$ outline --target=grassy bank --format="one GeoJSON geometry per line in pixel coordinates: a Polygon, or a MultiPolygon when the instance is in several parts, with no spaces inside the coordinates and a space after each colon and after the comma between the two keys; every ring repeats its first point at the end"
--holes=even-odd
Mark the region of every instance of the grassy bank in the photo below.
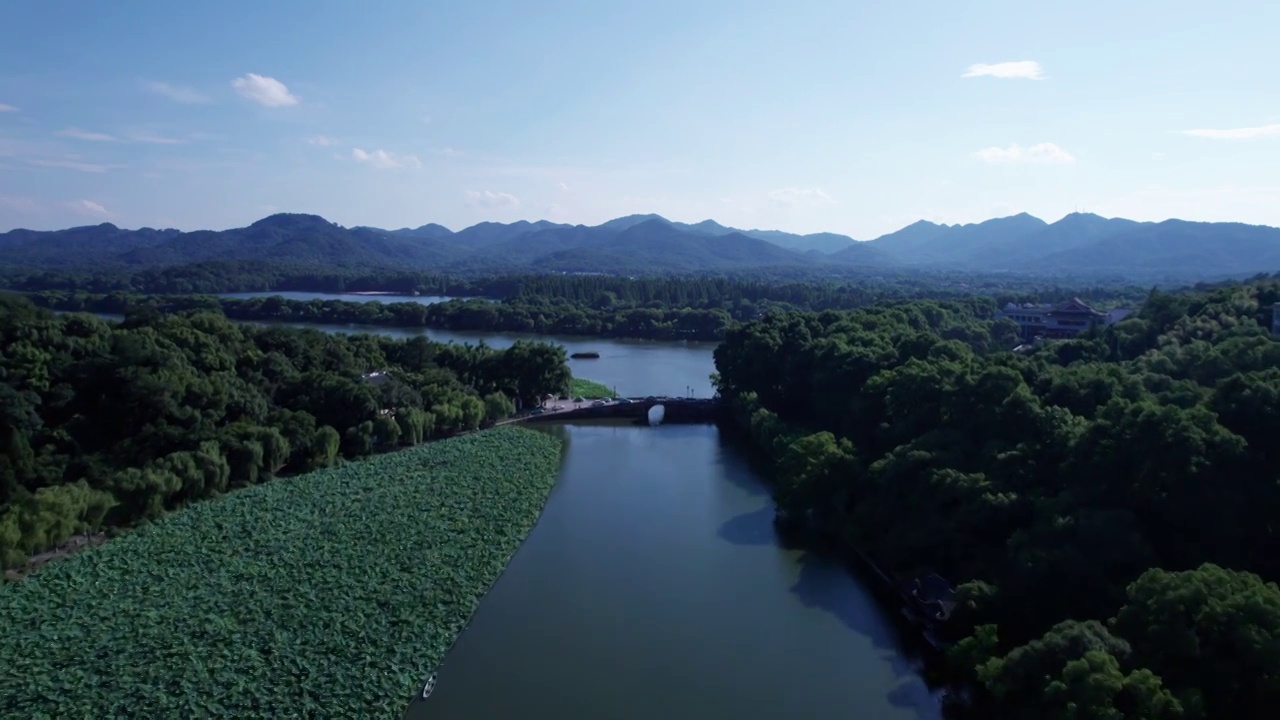
{"type": "Polygon", "coordinates": [[[573,378],[571,382],[570,394],[574,397],[609,398],[615,396],[613,389],[603,384],[589,380],[577,378],[573,378]]]}
{"type": "Polygon", "coordinates": [[[553,436],[516,428],[503,428],[447,440],[243,490],[183,510],[121,538],[83,552],[0,588],[0,717],[244,717],[387,718],[399,717],[411,695],[439,661],[537,518],[556,477],[561,446],[553,436]]]}

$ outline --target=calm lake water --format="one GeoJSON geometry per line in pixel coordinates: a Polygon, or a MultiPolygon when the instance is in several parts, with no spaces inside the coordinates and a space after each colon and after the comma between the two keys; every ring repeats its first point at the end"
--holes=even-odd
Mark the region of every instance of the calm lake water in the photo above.
{"type": "Polygon", "coordinates": [[[796,718],[940,718],[939,705],[900,648],[897,633],[871,595],[840,565],[778,545],[772,526],[772,503],[762,481],[713,425],[638,427],[634,425],[551,425],[569,445],[558,482],[539,521],[439,669],[437,686],[428,700],[412,702],[405,716],[410,720],[472,720],[476,718],[527,718],[537,720],[740,720],[796,718]]]}
{"type": "MultiPolygon", "coordinates": [[[[711,355],[716,343],[682,343],[629,340],[601,340],[590,338],[511,333],[467,332],[419,328],[401,329],[354,325],[320,325],[305,323],[285,323],[298,327],[309,327],[331,332],[372,332],[394,337],[424,336],[439,342],[475,343],[483,341],[495,348],[504,348],[521,339],[553,341],[564,346],[569,354],[587,351],[600,352],[600,359],[569,361],[573,375],[600,382],[624,395],[633,396],[659,395],[709,397],[715,392],[708,377],[715,370],[711,355]]],[[[295,300],[331,299],[367,302],[416,302],[432,305],[452,298],[438,296],[368,295],[347,295],[301,292],[248,292],[244,293],[224,293],[219,297],[238,298],[265,297],[276,295],[295,300]]]]}
{"type": "MultiPolygon", "coordinates": [[[[710,397],[715,393],[709,377],[715,369],[712,353],[717,343],[703,342],[680,342],[568,337],[513,333],[465,332],[420,328],[390,328],[375,326],[292,323],[252,322],[261,325],[283,325],[335,333],[371,333],[398,338],[424,336],[439,342],[477,343],[482,342],[499,349],[508,347],[518,340],[547,341],[563,345],[569,354],[585,351],[600,352],[599,359],[570,359],[568,363],[574,376],[600,382],[626,396],[656,395],[710,397]]],[[[95,313],[96,317],[115,322],[124,319],[119,315],[95,313]]]]}
{"type": "Polygon", "coordinates": [[[715,393],[709,377],[715,369],[712,353],[717,343],[703,342],[680,342],[585,338],[513,333],[466,332],[420,328],[390,328],[354,325],[322,325],[307,323],[279,323],[295,327],[310,328],[339,333],[369,332],[397,338],[424,336],[439,342],[477,343],[482,341],[494,348],[506,348],[518,340],[548,341],[563,345],[568,353],[595,351],[601,355],[598,359],[570,359],[568,363],[574,376],[600,382],[626,396],[658,395],[708,397],[715,393]]]}

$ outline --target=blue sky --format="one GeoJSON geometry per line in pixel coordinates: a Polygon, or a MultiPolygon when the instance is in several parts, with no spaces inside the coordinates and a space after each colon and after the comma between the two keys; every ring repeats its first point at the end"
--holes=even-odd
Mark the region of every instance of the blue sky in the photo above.
{"type": "Polygon", "coordinates": [[[455,229],[483,220],[547,219],[592,224],[630,213],[655,212],[684,222],[712,218],[733,226],[841,232],[863,240],[916,221],[969,222],[1026,211],[1052,221],[1076,209],[1152,221],[1170,217],[1280,225],[1280,3],[1268,2],[813,2],[694,1],[352,2],[298,0],[195,2],[18,0],[0,6],[0,226],[47,229],[109,221],[125,227],[227,228],[279,211],[317,213],[343,225],[414,226],[436,221],[455,229]]]}

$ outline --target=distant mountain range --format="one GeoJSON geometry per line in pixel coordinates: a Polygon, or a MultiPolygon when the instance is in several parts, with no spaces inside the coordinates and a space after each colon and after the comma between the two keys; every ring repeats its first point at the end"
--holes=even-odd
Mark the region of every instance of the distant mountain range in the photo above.
{"type": "Polygon", "coordinates": [[[630,215],[595,226],[522,221],[508,224],[485,222],[455,232],[436,224],[391,230],[368,227],[344,228],[315,215],[276,214],[242,228],[221,231],[125,230],[108,223],[57,231],[14,230],[0,235],[0,263],[10,267],[73,270],[138,270],[217,260],[257,260],[318,267],[333,266],[455,272],[595,272],[619,274],[717,273],[791,267],[838,273],[853,270],[943,270],[1031,274],[1048,276],[1212,279],[1280,270],[1280,229],[1234,223],[1205,223],[1174,220],[1152,223],[1076,213],[1050,224],[1025,213],[969,225],[946,225],[922,221],[866,242],[831,233],[801,235],[777,231],[736,229],[708,220],[693,224],[672,222],[656,215],[630,215]]]}

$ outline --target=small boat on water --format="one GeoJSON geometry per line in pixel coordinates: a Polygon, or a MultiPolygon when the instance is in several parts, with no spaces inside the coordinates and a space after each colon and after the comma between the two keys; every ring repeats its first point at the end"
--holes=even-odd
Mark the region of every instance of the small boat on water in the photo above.
{"type": "Polygon", "coordinates": [[[437,677],[435,672],[428,677],[421,694],[422,699],[427,699],[433,691],[436,685],[437,677]]]}
{"type": "Polygon", "coordinates": [[[600,359],[600,353],[595,351],[584,351],[582,352],[571,353],[570,358],[575,359],[600,359]]]}

